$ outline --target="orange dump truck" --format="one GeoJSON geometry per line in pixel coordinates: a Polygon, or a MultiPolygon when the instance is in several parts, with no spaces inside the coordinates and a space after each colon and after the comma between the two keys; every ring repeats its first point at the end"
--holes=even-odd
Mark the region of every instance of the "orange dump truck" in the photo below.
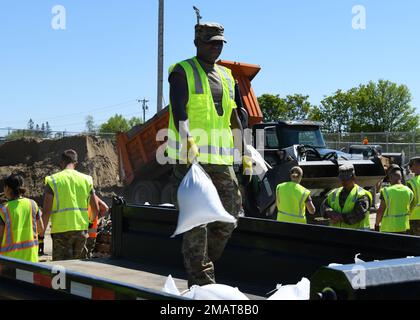
{"type": "MultiPolygon", "coordinates": [[[[170,197],[173,189],[169,179],[171,171],[171,166],[159,165],[156,160],[156,152],[166,141],[157,141],[157,133],[162,129],[168,129],[169,115],[168,107],[159,112],[151,119],[144,124],[135,127],[125,133],[119,133],[117,136],[117,146],[119,155],[120,167],[120,176],[122,180],[127,187],[126,195],[129,202],[136,203],[144,203],[157,204],[170,203],[170,197]]],[[[250,126],[262,121],[262,114],[255,94],[251,86],[251,82],[260,70],[260,66],[235,62],[225,61],[219,61],[218,64],[225,66],[232,70],[234,76],[238,83],[241,94],[243,108],[240,113],[240,117],[250,126]]]]}

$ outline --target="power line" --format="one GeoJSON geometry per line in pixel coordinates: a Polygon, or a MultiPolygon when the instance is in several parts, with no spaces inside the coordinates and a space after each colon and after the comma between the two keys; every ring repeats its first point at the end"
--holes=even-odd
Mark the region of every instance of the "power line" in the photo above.
{"type": "MultiPolygon", "coordinates": [[[[84,114],[88,114],[95,111],[105,110],[108,109],[113,108],[124,105],[131,104],[136,102],[136,99],[131,99],[120,103],[92,109],[81,112],[67,114],[63,114],[58,116],[50,117],[49,120],[60,119],[58,118],[63,118],[80,115],[84,114]]],[[[32,118],[32,120],[40,121],[40,119],[38,118],[32,118]]]]}

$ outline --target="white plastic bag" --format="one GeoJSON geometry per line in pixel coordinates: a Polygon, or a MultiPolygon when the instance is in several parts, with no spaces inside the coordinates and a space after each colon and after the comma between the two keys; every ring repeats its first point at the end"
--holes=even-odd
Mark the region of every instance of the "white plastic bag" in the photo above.
{"type": "Polygon", "coordinates": [[[267,171],[272,168],[264,159],[261,155],[253,146],[249,145],[248,144],[247,148],[251,155],[253,163],[253,174],[258,176],[261,181],[264,177],[267,171]]]}
{"type": "Polygon", "coordinates": [[[366,262],[358,257],[362,254],[360,253],[356,255],[354,259],[355,260],[355,264],[359,264],[364,263],[366,262]]]}
{"type": "Polygon", "coordinates": [[[166,281],[163,289],[161,290],[166,293],[175,295],[179,296],[181,295],[177,287],[176,286],[175,282],[172,277],[173,276],[169,275],[166,281]]]}
{"type": "Polygon", "coordinates": [[[212,181],[207,175],[200,165],[194,163],[191,168],[184,178],[178,189],[178,195],[179,215],[177,228],[171,238],[186,232],[196,227],[217,221],[235,224],[237,220],[224,209],[217,191],[212,181]]]}
{"type": "Polygon", "coordinates": [[[286,286],[278,285],[277,287],[277,291],[271,296],[266,300],[310,300],[310,282],[307,278],[303,278],[300,282],[295,285],[284,285],[286,286]]]}
{"type": "Polygon", "coordinates": [[[219,284],[212,284],[204,286],[201,287],[196,285],[191,287],[189,291],[182,296],[188,298],[195,300],[250,300],[246,295],[239,291],[239,289],[225,285],[219,284]]]}

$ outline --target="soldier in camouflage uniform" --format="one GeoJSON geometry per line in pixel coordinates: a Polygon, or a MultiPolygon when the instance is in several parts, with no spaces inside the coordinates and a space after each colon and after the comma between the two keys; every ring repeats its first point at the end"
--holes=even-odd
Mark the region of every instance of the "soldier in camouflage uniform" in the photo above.
{"type": "MultiPolygon", "coordinates": [[[[221,257],[227,242],[236,226],[232,224],[220,222],[216,222],[200,226],[184,233],[182,249],[186,271],[188,275],[188,286],[199,285],[215,284],[214,262],[221,257]]],[[[172,202],[177,205],[177,189],[182,180],[187,173],[194,158],[198,160],[199,149],[189,132],[189,121],[187,107],[189,96],[189,89],[185,70],[178,63],[169,74],[171,104],[170,109],[176,129],[182,135],[184,131],[184,137],[188,137],[188,151],[187,164],[178,161],[173,170],[172,181],[174,187],[172,191],[172,202]]],[[[196,25],[195,44],[197,48],[197,61],[207,76],[215,108],[219,116],[223,115],[222,101],[223,97],[222,79],[216,69],[215,63],[221,53],[225,40],[222,26],[214,23],[196,25]]],[[[232,165],[224,165],[208,163],[200,163],[205,171],[211,179],[217,190],[226,211],[237,218],[242,209],[242,201],[237,179],[232,165]]],[[[230,123],[232,128],[242,130],[242,126],[235,108],[233,108],[230,123]]],[[[252,175],[252,163],[244,156],[243,165],[248,174],[252,175]]],[[[236,146],[239,141],[235,141],[236,146]]]]}

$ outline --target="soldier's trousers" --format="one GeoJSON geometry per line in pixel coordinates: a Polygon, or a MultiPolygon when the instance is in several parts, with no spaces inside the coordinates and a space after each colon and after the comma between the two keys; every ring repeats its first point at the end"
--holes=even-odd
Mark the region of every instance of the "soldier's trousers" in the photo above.
{"type": "Polygon", "coordinates": [[[57,261],[77,259],[87,259],[87,252],[86,243],[88,236],[87,230],[85,231],[73,231],[62,233],[58,233],[52,234],[53,246],[53,255],[52,257],[53,261],[57,261]]]}
{"type": "Polygon", "coordinates": [[[95,248],[96,242],[96,238],[94,237],[89,237],[87,240],[86,244],[87,252],[87,257],[88,259],[92,259],[94,250],[95,248]]]}
{"type": "MultiPolygon", "coordinates": [[[[221,257],[228,240],[236,226],[232,224],[220,222],[215,222],[209,224],[200,226],[184,233],[183,238],[182,251],[184,259],[184,264],[188,277],[188,284],[190,288],[193,285],[201,285],[213,284],[216,282],[215,278],[214,263],[221,257]]],[[[210,177],[217,190],[222,203],[226,211],[236,218],[242,209],[242,201],[237,179],[232,166],[206,165],[202,165],[203,168],[210,177]]],[[[171,181],[175,184],[172,195],[172,202],[177,205],[177,199],[176,195],[178,187],[182,180],[189,170],[185,165],[175,165],[171,181]]]]}
{"type": "Polygon", "coordinates": [[[408,236],[409,235],[416,236],[420,236],[420,220],[410,220],[410,230],[407,231],[408,236]]]}

